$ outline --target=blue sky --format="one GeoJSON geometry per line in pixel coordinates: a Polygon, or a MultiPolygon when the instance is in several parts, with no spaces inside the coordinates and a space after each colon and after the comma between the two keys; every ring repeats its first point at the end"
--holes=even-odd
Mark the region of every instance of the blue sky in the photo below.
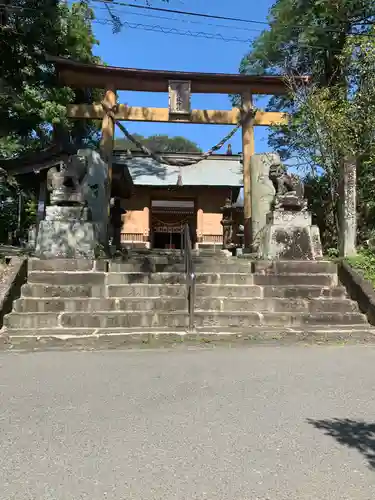
{"type": "MultiPolygon", "coordinates": [[[[110,65],[134,68],[226,73],[237,73],[240,61],[249,48],[249,44],[246,40],[253,39],[263,29],[262,25],[204,19],[142,10],[115,5],[112,10],[123,20],[134,25],[160,26],[167,30],[173,28],[179,30],[215,34],[219,33],[226,38],[240,38],[241,42],[214,40],[192,36],[185,36],[147,31],[141,26],[137,28],[124,27],[119,34],[112,34],[112,26],[94,23],[94,32],[100,43],[94,52],[110,65]]],[[[152,0],[152,6],[168,8],[261,21],[265,21],[269,9],[274,2],[271,0],[260,0],[256,1],[244,0],[170,0],[169,5],[159,0],[152,0]]],[[[228,126],[146,123],[127,122],[128,131],[148,135],[157,134],[182,135],[197,143],[203,150],[207,150],[219,141],[233,127],[228,126]]],[[[163,93],[120,92],[118,102],[136,106],[168,107],[168,95],[163,93]]],[[[192,95],[192,107],[200,109],[230,109],[231,105],[227,95],[192,95]]],[[[268,151],[267,140],[267,128],[257,127],[255,131],[255,142],[256,152],[268,151]]],[[[104,5],[96,2],[95,11],[99,22],[109,18],[104,5]]],[[[237,133],[231,141],[234,153],[241,151],[241,132],[237,133]]],[[[142,0],[129,0],[129,3],[147,4],[142,0]]],[[[117,130],[116,135],[121,138],[121,132],[117,130]]]]}

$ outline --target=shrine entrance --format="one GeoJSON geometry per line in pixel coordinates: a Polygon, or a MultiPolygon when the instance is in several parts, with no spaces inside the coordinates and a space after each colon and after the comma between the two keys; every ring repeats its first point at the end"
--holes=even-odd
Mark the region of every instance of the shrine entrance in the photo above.
{"type": "MultiPolygon", "coordinates": [[[[288,115],[280,112],[267,112],[256,109],[253,103],[253,95],[286,95],[290,90],[287,82],[283,76],[204,73],[134,69],[82,63],[68,58],[50,56],[46,59],[54,65],[59,81],[64,85],[84,89],[95,88],[104,89],[104,98],[101,103],[91,104],[73,104],[67,106],[67,116],[74,119],[85,119],[102,120],[101,153],[109,168],[109,186],[112,180],[113,145],[115,124],[119,127],[123,134],[147,155],[163,166],[181,167],[197,163],[221,148],[233,135],[238,129],[242,128],[242,149],[244,208],[244,247],[250,250],[253,237],[251,219],[253,198],[251,194],[251,173],[250,158],[255,153],[254,136],[254,126],[267,126],[288,124],[288,115]],[[122,125],[121,121],[166,122],[200,124],[233,125],[233,130],[221,141],[204,154],[187,162],[177,163],[146,148],[122,125]],[[117,91],[165,92],[169,94],[169,108],[149,108],[117,103],[117,91]],[[241,107],[228,110],[209,110],[191,109],[191,97],[193,93],[210,94],[229,94],[241,96],[241,107]]],[[[294,81],[299,85],[310,82],[308,77],[297,76],[294,81]]]]}
{"type": "Polygon", "coordinates": [[[196,234],[197,217],[195,203],[194,199],[171,199],[165,200],[159,199],[151,200],[150,223],[151,248],[164,249],[181,249],[182,243],[182,231],[185,224],[189,224],[192,237],[196,234]]]}

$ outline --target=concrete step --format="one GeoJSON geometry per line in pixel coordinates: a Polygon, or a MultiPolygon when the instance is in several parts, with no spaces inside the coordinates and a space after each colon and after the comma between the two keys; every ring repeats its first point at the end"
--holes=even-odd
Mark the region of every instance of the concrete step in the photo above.
{"type": "MultiPolygon", "coordinates": [[[[80,272],[151,272],[184,272],[184,258],[179,254],[175,256],[168,256],[158,255],[149,257],[139,256],[130,258],[125,261],[117,261],[78,259],[29,259],[28,264],[28,268],[29,272],[39,271],[50,272],[71,272],[75,271],[80,272]]],[[[235,258],[229,258],[224,256],[219,258],[211,257],[203,257],[195,256],[193,260],[197,268],[203,271],[207,268],[220,270],[220,267],[224,265],[232,269],[234,272],[242,269],[251,270],[251,261],[245,261],[241,262],[235,258]]]]}
{"type": "Polygon", "coordinates": [[[4,326],[11,329],[66,328],[119,328],[124,327],[128,328],[141,327],[148,328],[152,327],[169,328],[187,328],[188,324],[188,314],[184,312],[169,312],[149,311],[130,312],[120,311],[104,312],[63,312],[59,313],[53,312],[24,313],[12,312],[4,318],[4,326]]]}
{"type": "Polygon", "coordinates": [[[115,298],[129,298],[136,297],[134,298],[153,297],[186,297],[186,288],[185,284],[143,284],[135,283],[137,284],[115,285],[107,286],[108,297],[115,298]]]}
{"type": "Polygon", "coordinates": [[[253,285],[272,286],[288,286],[305,285],[312,286],[312,285],[325,287],[338,286],[338,281],[337,274],[321,274],[317,273],[311,274],[282,274],[253,274],[253,285]]]}
{"type": "MultiPolygon", "coordinates": [[[[120,299],[96,298],[21,298],[16,300],[14,304],[14,311],[23,313],[46,312],[75,312],[124,311],[130,312],[143,311],[158,311],[162,312],[175,311],[187,311],[187,301],[185,297],[155,297],[129,297],[120,299]]],[[[236,298],[226,297],[220,298],[200,297],[196,303],[196,311],[203,311],[207,310],[222,311],[293,312],[339,312],[343,313],[352,312],[358,312],[358,307],[356,303],[348,299],[334,299],[324,298],[308,300],[300,299],[262,298],[236,298]]]]}
{"type": "MultiPolygon", "coordinates": [[[[182,284],[186,282],[186,278],[184,274],[180,272],[167,272],[157,273],[135,272],[136,273],[128,272],[107,273],[101,272],[59,272],[37,271],[31,271],[28,275],[28,284],[63,285],[84,285],[101,286],[105,284],[111,285],[132,284],[140,283],[149,284],[182,284]]],[[[199,273],[195,275],[197,283],[212,283],[235,284],[253,284],[253,276],[248,273],[199,273]]]]}
{"type": "MultiPolygon", "coordinates": [[[[252,264],[252,269],[254,273],[263,274],[288,274],[286,273],[295,274],[337,274],[337,265],[330,261],[254,261],[252,264]]],[[[237,259],[244,262],[245,259],[237,259]]]]}
{"type": "Polygon", "coordinates": [[[156,310],[161,312],[178,311],[187,312],[187,300],[185,296],[178,297],[159,297],[129,297],[120,299],[114,298],[21,298],[16,300],[14,304],[14,311],[23,313],[54,312],[102,312],[121,311],[125,312],[148,311],[154,311],[156,310]]]}
{"type": "MultiPolygon", "coordinates": [[[[56,313],[41,312],[32,314],[13,312],[4,318],[4,326],[11,329],[66,328],[141,328],[157,327],[162,328],[188,328],[188,314],[183,312],[174,312],[144,311],[134,312],[112,311],[110,312],[82,312],[72,313],[68,312],[56,313]]],[[[317,313],[285,312],[254,312],[228,311],[224,312],[212,311],[196,311],[194,318],[196,327],[223,328],[246,328],[252,326],[277,326],[281,327],[301,325],[325,325],[329,327],[340,325],[352,325],[367,324],[366,316],[358,313],[321,312],[317,313]]]]}
{"type": "Polygon", "coordinates": [[[338,299],[322,298],[309,300],[299,299],[285,299],[275,298],[269,299],[229,298],[204,298],[200,298],[196,303],[195,312],[207,312],[212,311],[219,312],[231,312],[235,313],[239,312],[284,313],[321,313],[346,313],[359,312],[357,303],[347,299],[338,299]]]}
{"type": "MultiPolygon", "coordinates": [[[[295,286],[302,285],[327,287],[336,286],[338,281],[336,274],[329,275],[325,274],[313,274],[309,275],[297,274],[277,274],[271,275],[240,273],[196,273],[196,284],[217,284],[230,285],[228,284],[247,285],[276,286],[295,286]]],[[[181,284],[186,282],[184,274],[180,273],[109,273],[107,279],[108,285],[119,285],[123,284],[148,283],[159,284],[163,283],[174,284],[181,284]]]]}
{"type": "MultiPolygon", "coordinates": [[[[107,296],[111,298],[140,297],[184,297],[186,293],[185,282],[177,284],[157,284],[137,283],[133,284],[102,286],[80,285],[25,284],[22,288],[22,297],[53,298],[86,298],[90,297],[103,298],[107,296]]],[[[346,294],[345,288],[340,286],[334,287],[308,286],[304,285],[296,286],[269,286],[249,285],[197,284],[196,289],[196,297],[214,297],[223,298],[227,297],[268,298],[317,298],[322,297],[345,298],[346,294]]]]}
{"type": "Polygon", "coordinates": [[[270,286],[248,285],[233,285],[211,284],[200,284],[195,287],[196,293],[196,297],[210,297],[225,298],[229,297],[248,298],[300,298],[304,299],[321,298],[346,298],[346,289],[341,286],[334,287],[310,286],[306,285],[288,286],[270,286]]]}
{"type": "MultiPolygon", "coordinates": [[[[186,279],[184,274],[180,272],[163,272],[157,273],[135,272],[113,272],[109,273],[99,272],[75,272],[73,271],[65,272],[31,271],[28,275],[28,284],[35,284],[64,285],[91,285],[102,286],[106,284],[111,285],[132,284],[139,283],[162,284],[160,283],[173,284],[184,283],[186,279]]],[[[339,282],[336,274],[259,274],[253,274],[241,272],[222,272],[218,273],[212,272],[205,273],[196,273],[196,280],[197,284],[234,284],[251,285],[274,286],[312,285],[319,286],[336,286],[339,282]]]]}
{"type": "Polygon", "coordinates": [[[65,298],[73,297],[77,298],[82,297],[105,297],[106,293],[105,286],[85,285],[58,285],[50,284],[29,283],[22,285],[21,294],[24,297],[67,297],[65,298]]]}
{"type": "MultiPolygon", "coordinates": [[[[185,266],[183,262],[156,263],[148,263],[133,261],[135,262],[119,263],[114,263],[110,264],[110,272],[150,272],[154,273],[161,272],[168,272],[172,273],[175,272],[184,273],[185,269],[185,266]]],[[[204,272],[218,273],[222,272],[227,273],[245,273],[251,273],[251,263],[242,263],[237,261],[233,262],[206,260],[208,261],[194,263],[194,271],[197,273],[206,273],[204,272]]]]}
{"type": "Polygon", "coordinates": [[[197,311],[194,316],[194,321],[197,328],[217,328],[215,329],[230,328],[241,329],[253,326],[271,326],[278,327],[312,325],[325,325],[328,327],[332,327],[340,325],[363,325],[367,324],[367,320],[365,316],[360,313],[321,312],[312,314],[311,313],[289,312],[250,312],[228,311],[224,312],[210,311],[201,312],[197,311]]]}
{"type": "Polygon", "coordinates": [[[65,272],[81,271],[82,272],[94,271],[105,272],[108,270],[108,262],[105,260],[74,259],[40,259],[32,258],[28,260],[28,271],[30,272],[34,271],[65,272]]]}
{"type": "Polygon", "coordinates": [[[60,285],[105,285],[106,273],[104,272],[81,272],[73,271],[59,272],[37,271],[32,271],[28,273],[28,283],[31,284],[37,283],[41,284],[60,285]]]}
{"type": "MultiPolygon", "coordinates": [[[[108,286],[108,296],[120,298],[127,297],[147,297],[168,296],[172,297],[177,296],[186,296],[186,282],[178,284],[136,284],[114,285],[108,286]]],[[[262,295],[262,288],[258,286],[248,285],[196,285],[196,298],[207,297],[224,297],[231,296],[235,297],[260,298],[262,295]]]]}
{"type": "MultiPolygon", "coordinates": [[[[151,254],[147,256],[141,254],[130,257],[125,261],[90,260],[86,259],[37,259],[33,258],[28,260],[28,267],[29,271],[69,272],[76,271],[86,272],[90,271],[97,272],[159,272],[168,271],[172,272],[175,266],[175,272],[183,271],[183,257],[179,254],[151,254]]],[[[197,272],[203,272],[207,269],[226,267],[234,272],[244,270],[262,274],[276,274],[280,273],[303,274],[333,274],[337,272],[337,265],[329,261],[255,261],[247,259],[227,256],[219,254],[214,255],[193,255],[193,261],[197,272]]]]}
{"type": "MultiPolygon", "coordinates": [[[[119,259],[114,259],[110,261],[110,264],[115,265],[123,263],[140,262],[150,263],[151,262],[162,264],[177,262],[183,262],[185,257],[179,252],[172,254],[165,253],[159,254],[154,253],[146,254],[128,254],[125,258],[119,259]]],[[[220,253],[201,253],[193,252],[192,257],[192,261],[196,263],[213,260],[218,262],[235,261],[239,260],[235,257],[220,253]]],[[[246,261],[249,263],[252,261],[246,261]]]]}
{"type": "MultiPolygon", "coordinates": [[[[141,284],[186,284],[186,278],[184,274],[180,273],[108,273],[107,280],[108,285],[141,284]]],[[[196,273],[196,284],[240,284],[253,285],[253,275],[246,273],[196,273]]]]}
{"type": "MultiPolygon", "coordinates": [[[[140,248],[136,249],[128,249],[127,254],[129,258],[146,257],[167,256],[171,258],[177,258],[181,256],[181,250],[175,249],[176,250],[164,249],[151,249],[140,248]]],[[[192,252],[193,257],[197,256],[218,257],[228,257],[228,252],[223,250],[220,245],[213,248],[207,248],[193,249],[192,252]]]]}
{"type": "Polygon", "coordinates": [[[322,297],[341,298],[346,298],[346,289],[342,286],[330,286],[308,285],[296,285],[294,286],[265,286],[261,287],[263,296],[265,298],[269,297],[288,298],[290,299],[295,298],[302,298],[309,299],[322,297]]]}

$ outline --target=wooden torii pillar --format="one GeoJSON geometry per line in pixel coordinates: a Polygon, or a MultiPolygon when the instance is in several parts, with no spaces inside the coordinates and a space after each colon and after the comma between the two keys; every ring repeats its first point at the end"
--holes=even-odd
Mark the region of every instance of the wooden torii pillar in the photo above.
{"type": "MultiPolygon", "coordinates": [[[[115,127],[115,123],[112,117],[107,114],[106,113],[102,119],[100,149],[103,160],[107,163],[108,169],[108,187],[107,198],[109,201],[111,196],[112,174],[112,162],[115,127]]],[[[105,104],[111,109],[113,109],[117,102],[116,89],[114,85],[109,85],[106,89],[104,99],[105,104]]],[[[110,206],[108,203],[108,215],[110,211],[110,206]]]]}
{"type": "MultiPolygon", "coordinates": [[[[245,235],[245,248],[251,249],[251,175],[250,158],[255,153],[254,140],[254,126],[266,126],[286,124],[288,119],[284,113],[259,111],[251,113],[253,107],[252,96],[256,94],[271,95],[284,95],[289,91],[288,86],[283,76],[263,76],[227,74],[195,73],[134,69],[87,64],[65,58],[51,56],[46,59],[54,65],[61,83],[71,87],[86,88],[100,88],[105,90],[105,102],[110,109],[114,110],[114,119],[106,114],[101,104],[68,106],[68,117],[75,119],[92,119],[102,120],[102,128],[101,151],[108,164],[109,172],[109,190],[112,173],[111,169],[114,133],[114,120],[123,121],[131,121],[188,123],[220,125],[237,125],[242,118],[243,173],[245,235]],[[177,89],[184,89],[178,101],[182,108],[171,110],[171,99],[169,108],[153,108],[137,107],[120,104],[116,106],[116,91],[169,92],[171,98],[171,83],[177,89]],[[199,93],[236,94],[242,96],[242,111],[235,108],[231,110],[190,110],[190,93],[199,93]],[[188,89],[188,98],[185,90],[188,89]]],[[[309,83],[309,77],[295,77],[296,85],[309,83]]]]}
{"type": "Polygon", "coordinates": [[[243,174],[243,185],[244,207],[244,243],[245,249],[250,249],[252,244],[252,236],[251,219],[252,215],[251,210],[251,157],[255,152],[254,123],[254,119],[251,112],[253,108],[252,94],[249,92],[245,92],[242,96],[242,108],[243,112],[242,133],[243,174]]]}

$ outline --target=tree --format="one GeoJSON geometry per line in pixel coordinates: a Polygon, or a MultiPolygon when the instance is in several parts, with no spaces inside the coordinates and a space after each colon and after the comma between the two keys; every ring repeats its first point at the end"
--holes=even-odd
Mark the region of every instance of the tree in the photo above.
{"type": "Polygon", "coordinates": [[[339,58],[345,47],[348,37],[353,33],[367,33],[371,28],[371,22],[375,19],[375,14],[372,0],[277,0],[270,10],[269,17],[270,29],[265,31],[253,42],[250,52],[242,59],[240,67],[241,72],[252,74],[261,72],[270,74],[279,72],[286,67],[291,71],[313,75],[314,82],[325,86],[332,85],[343,81],[343,75],[342,66],[339,58]]]}
{"type": "MultiPolygon", "coordinates": [[[[348,41],[340,58],[348,88],[344,94],[341,85],[321,87],[317,84],[302,89],[295,86],[290,77],[293,100],[293,118],[289,127],[277,130],[276,139],[288,138],[283,144],[288,154],[292,153],[305,163],[311,172],[316,172],[316,166],[320,167],[320,176],[309,175],[306,180],[310,185],[314,185],[313,191],[319,200],[327,200],[327,209],[325,213],[318,208],[321,229],[331,220],[330,230],[326,232],[331,242],[337,237],[339,202],[339,192],[340,166],[345,159],[353,159],[357,167],[357,194],[358,242],[366,240],[375,232],[375,204],[373,197],[375,186],[374,166],[375,162],[375,124],[372,118],[375,112],[375,27],[373,38],[351,37],[348,41]]],[[[311,205],[316,201],[311,198],[311,205]]]]}
{"type": "Polygon", "coordinates": [[[83,62],[94,63],[100,60],[92,55],[93,46],[97,43],[92,32],[91,25],[94,15],[86,2],[73,3],[69,8],[67,3],[54,0],[46,0],[39,2],[32,0],[16,0],[3,12],[0,30],[0,47],[2,55],[2,63],[0,105],[0,156],[7,157],[48,146],[54,139],[53,135],[62,131],[69,134],[74,142],[85,144],[95,139],[98,131],[97,125],[93,122],[69,121],[66,116],[66,104],[77,102],[91,102],[100,98],[100,93],[59,87],[56,80],[53,69],[46,61],[46,55],[67,56],[83,62]]]}
{"type": "MultiPolygon", "coordinates": [[[[6,2],[0,8],[0,48],[2,56],[0,83],[0,158],[10,158],[19,156],[32,151],[44,149],[54,142],[59,134],[67,136],[78,145],[93,145],[99,140],[98,125],[91,121],[70,121],[66,115],[66,104],[77,102],[90,102],[101,99],[101,92],[87,90],[83,91],[59,86],[52,66],[46,62],[46,55],[65,56],[88,63],[101,62],[93,56],[92,49],[97,42],[93,35],[91,27],[93,12],[86,2],[73,3],[69,8],[67,2],[47,0],[41,2],[33,0],[16,0],[6,2]]],[[[15,231],[20,223],[21,232],[25,232],[30,224],[34,223],[36,208],[35,193],[27,186],[21,186],[13,179],[7,178],[0,183],[0,202],[1,206],[0,229],[0,241],[6,241],[9,233],[15,231]],[[23,210],[19,221],[19,202],[21,198],[23,210]]]]}
{"type": "MultiPolygon", "coordinates": [[[[362,39],[369,39],[375,19],[373,0],[277,0],[270,10],[269,17],[270,29],[263,31],[259,37],[255,39],[248,54],[242,59],[239,72],[249,74],[278,74],[287,72],[292,75],[297,74],[307,74],[311,76],[312,82],[320,87],[342,87],[345,94],[347,87],[347,73],[342,57],[347,49],[353,34],[360,35],[362,39]]],[[[293,113],[293,101],[288,96],[270,98],[269,108],[283,110],[293,113]]],[[[288,137],[272,135],[270,145],[277,148],[280,146],[285,158],[287,152],[281,147],[288,144],[288,137]]]]}
{"type": "MultiPolygon", "coordinates": [[[[155,135],[147,137],[138,134],[134,134],[135,138],[154,152],[161,153],[173,152],[196,153],[201,153],[202,151],[197,144],[181,136],[170,137],[166,135],[155,135]]],[[[139,149],[130,141],[126,139],[116,139],[114,148],[117,149],[135,151],[139,149]]]]}
{"type": "Polygon", "coordinates": [[[9,237],[10,234],[17,237],[18,241],[27,237],[27,233],[30,226],[36,223],[37,197],[35,186],[25,185],[20,184],[13,178],[6,175],[5,171],[0,168],[0,242],[5,243],[10,242],[9,237]]]}
{"type": "Polygon", "coordinates": [[[337,235],[337,222],[339,167],[342,161],[350,157],[355,159],[357,166],[360,233],[362,238],[366,238],[374,223],[375,205],[369,195],[375,188],[371,165],[375,164],[375,125],[371,118],[375,110],[375,13],[372,0],[277,0],[270,11],[270,29],[264,32],[254,41],[250,53],[242,60],[240,70],[246,73],[286,73],[290,86],[290,95],[270,99],[269,107],[290,112],[291,118],[289,126],[273,128],[268,144],[278,151],[283,159],[294,159],[299,165],[309,169],[306,179],[308,190],[314,196],[309,200],[315,211],[326,245],[333,245],[337,235]],[[309,74],[313,84],[308,88],[297,88],[294,84],[294,75],[309,74]]]}

